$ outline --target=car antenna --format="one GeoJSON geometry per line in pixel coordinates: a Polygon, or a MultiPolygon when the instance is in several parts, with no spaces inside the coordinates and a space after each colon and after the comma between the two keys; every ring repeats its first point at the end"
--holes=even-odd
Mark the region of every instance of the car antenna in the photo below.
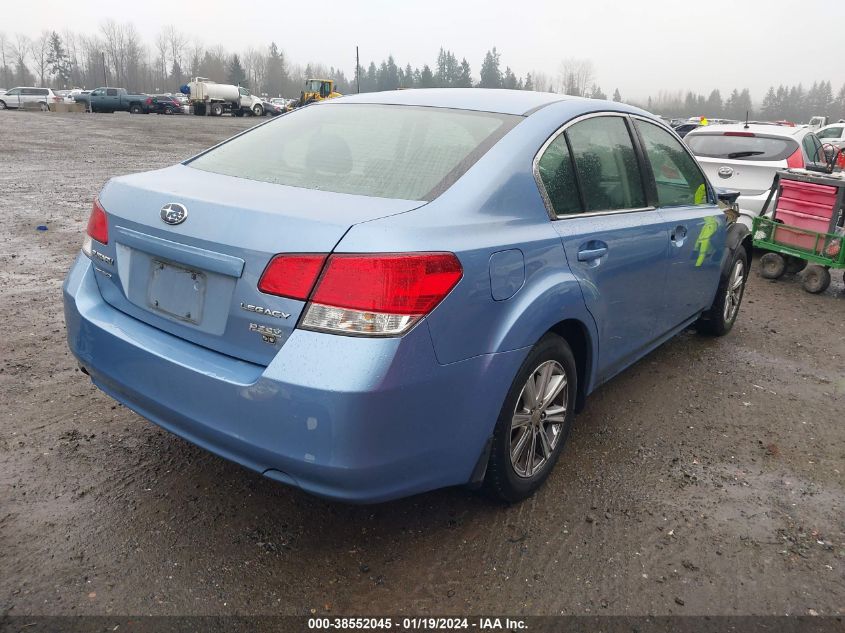
{"type": "Polygon", "coordinates": [[[744,126],[744,129],[749,129],[749,123],[748,121],[749,117],[749,113],[750,112],[746,111],[746,118],[744,126]]]}

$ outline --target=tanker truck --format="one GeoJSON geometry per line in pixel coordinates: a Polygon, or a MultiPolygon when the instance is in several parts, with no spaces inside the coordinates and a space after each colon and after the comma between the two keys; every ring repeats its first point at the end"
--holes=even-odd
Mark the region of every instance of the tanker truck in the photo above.
{"type": "Polygon", "coordinates": [[[203,116],[207,115],[220,116],[227,111],[237,116],[248,114],[261,117],[264,113],[264,107],[261,99],[251,95],[246,88],[233,85],[217,83],[209,79],[201,77],[197,77],[187,84],[189,97],[195,115],[203,116]]]}

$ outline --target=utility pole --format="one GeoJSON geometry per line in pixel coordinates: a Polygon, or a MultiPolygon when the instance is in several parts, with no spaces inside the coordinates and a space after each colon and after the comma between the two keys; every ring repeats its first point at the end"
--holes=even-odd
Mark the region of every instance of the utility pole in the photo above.
{"type": "Polygon", "coordinates": [[[356,71],[355,73],[356,77],[356,81],[357,93],[360,93],[360,79],[359,72],[360,68],[359,57],[359,49],[356,45],[356,71]]]}

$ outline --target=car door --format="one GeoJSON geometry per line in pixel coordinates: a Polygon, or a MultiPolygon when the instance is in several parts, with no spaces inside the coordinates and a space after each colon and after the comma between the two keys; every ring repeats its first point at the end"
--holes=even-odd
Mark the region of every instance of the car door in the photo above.
{"type": "Polygon", "coordinates": [[[13,88],[6,93],[2,98],[4,102],[8,108],[20,108],[20,98],[21,88],[13,88]]]}
{"type": "Polygon", "coordinates": [[[26,104],[33,103],[37,102],[37,90],[33,88],[21,88],[20,99],[19,98],[20,103],[19,107],[24,108],[26,104]]]}
{"type": "Polygon", "coordinates": [[[639,117],[633,117],[646,162],[651,201],[658,209],[668,235],[668,264],[663,306],[658,318],[662,330],[668,331],[678,327],[711,306],[718,285],[726,240],[726,215],[719,209],[712,191],[701,169],[686,147],[667,130],[655,122],[639,117]]]}
{"type": "Polygon", "coordinates": [[[603,382],[641,356],[663,333],[657,325],[656,317],[663,303],[663,286],[666,274],[668,233],[659,213],[647,204],[641,165],[635,150],[628,119],[625,115],[609,113],[584,117],[564,126],[543,148],[536,159],[536,171],[555,229],[561,238],[569,267],[579,283],[588,309],[595,321],[599,337],[598,379],[603,382]]]}
{"type": "Polygon", "coordinates": [[[118,90],[114,88],[107,88],[105,91],[105,96],[103,100],[104,108],[109,111],[114,111],[120,108],[120,98],[118,90]]]}

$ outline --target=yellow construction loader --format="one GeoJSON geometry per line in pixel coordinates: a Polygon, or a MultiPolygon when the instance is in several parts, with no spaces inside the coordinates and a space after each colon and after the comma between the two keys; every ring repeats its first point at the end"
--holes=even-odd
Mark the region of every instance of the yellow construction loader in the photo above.
{"type": "Polygon", "coordinates": [[[305,82],[305,86],[302,92],[299,100],[295,107],[306,105],[310,103],[323,100],[343,96],[334,90],[334,84],[333,80],[308,78],[305,82]]]}

